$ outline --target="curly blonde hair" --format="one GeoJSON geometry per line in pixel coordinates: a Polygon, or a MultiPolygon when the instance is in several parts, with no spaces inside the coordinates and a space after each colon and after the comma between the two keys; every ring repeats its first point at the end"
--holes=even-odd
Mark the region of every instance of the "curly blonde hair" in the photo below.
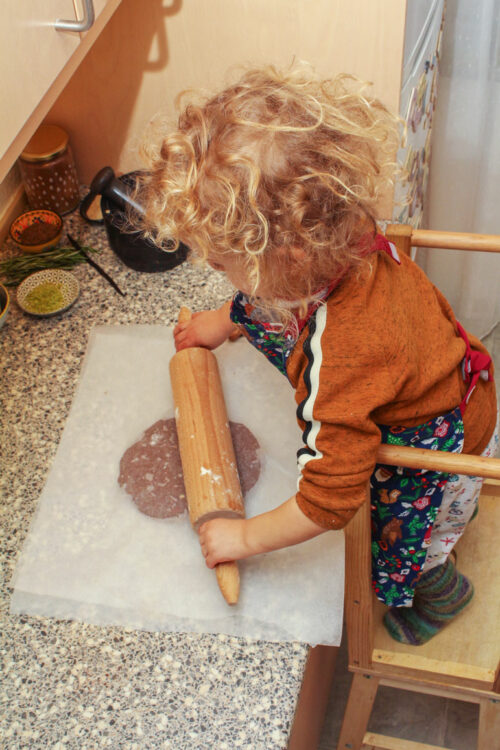
{"type": "Polygon", "coordinates": [[[361,241],[375,231],[376,205],[393,176],[398,140],[398,121],[381,102],[367,94],[369,85],[345,74],[326,81],[313,77],[310,70],[298,65],[283,73],[271,66],[247,71],[239,81],[203,103],[189,103],[180,114],[177,131],[162,135],[159,143],[152,141],[144,150],[148,168],[146,183],[138,187],[146,207],[145,228],[159,242],[169,239],[186,243],[201,259],[236,252],[243,258],[254,293],[263,280],[271,298],[292,300],[309,298],[326,283],[341,276],[360,261],[367,244],[361,241]]]}

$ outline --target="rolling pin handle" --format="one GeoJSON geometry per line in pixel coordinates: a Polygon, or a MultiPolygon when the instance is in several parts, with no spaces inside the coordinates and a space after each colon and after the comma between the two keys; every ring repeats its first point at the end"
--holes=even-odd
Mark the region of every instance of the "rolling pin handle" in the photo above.
{"type": "Polygon", "coordinates": [[[180,309],[178,317],[178,323],[183,323],[187,322],[191,319],[192,315],[191,311],[188,307],[184,306],[183,305],[180,309]]]}
{"type": "Polygon", "coordinates": [[[216,575],[219,588],[226,602],[230,605],[234,605],[238,603],[240,583],[239,570],[236,562],[224,562],[216,565],[216,575]]]}

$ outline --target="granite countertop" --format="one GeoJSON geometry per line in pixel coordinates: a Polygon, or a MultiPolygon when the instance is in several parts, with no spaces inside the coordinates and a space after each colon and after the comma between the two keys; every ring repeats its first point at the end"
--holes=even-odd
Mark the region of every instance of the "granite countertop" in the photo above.
{"type": "MultiPolygon", "coordinates": [[[[73,307],[60,317],[37,319],[23,313],[12,298],[6,324],[0,329],[1,369],[0,407],[2,416],[0,489],[2,522],[1,672],[2,748],[63,748],[83,750],[98,748],[193,750],[232,750],[236,748],[279,750],[286,748],[309,648],[303,643],[266,643],[231,636],[157,633],[10,614],[11,578],[70,409],[90,331],[94,325],[140,324],[173,324],[182,303],[196,310],[220,305],[232,292],[226,281],[211,270],[187,263],[162,273],[138,273],[125,266],[109,247],[103,227],[85,224],[76,213],[65,217],[65,228],[82,242],[102,250],[96,259],[127,294],[122,298],[86,263],[73,269],[81,285],[81,295],[73,307]]],[[[14,251],[7,240],[0,256],[5,257],[14,251]]]]}

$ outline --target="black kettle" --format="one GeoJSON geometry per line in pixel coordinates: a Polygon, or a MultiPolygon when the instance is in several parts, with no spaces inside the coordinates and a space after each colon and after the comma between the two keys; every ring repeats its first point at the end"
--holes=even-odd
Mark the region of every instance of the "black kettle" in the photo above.
{"type": "Polygon", "coordinates": [[[159,272],[169,270],[179,265],[186,259],[189,249],[182,242],[175,251],[171,249],[174,243],[167,241],[163,247],[157,246],[139,231],[131,231],[127,229],[125,211],[128,206],[141,216],[144,211],[139,202],[131,196],[140,172],[132,172],[116,177],[111,167],[103,167],[91,181],[89,192],[82,200],[80,206],[80,213],[85,220],[94,224],[104,223],[110,246],[126,265],[134,270],[144,272],[159,272]],[[88,211],[95,198],[101,196],[101,210],[103,219],[96,220],[88,217],[88,211]]]}

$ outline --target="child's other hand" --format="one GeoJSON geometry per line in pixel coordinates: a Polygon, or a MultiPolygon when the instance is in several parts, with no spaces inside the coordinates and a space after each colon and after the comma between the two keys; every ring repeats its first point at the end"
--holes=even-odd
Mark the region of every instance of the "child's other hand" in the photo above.
{"type": "Polygon", "coordinates": [[[178,323],[174,329],[174,338],[177,351],[190,347],[201,347],[212,349],[217,347],[225,341],[233,330],[234,326],[231,320],[230,321],[227,305],[217,310],[205,311],[193,314],[192,318],[188,321],[184,323],[178,323]]]}
{"type": "Polygon", "coordinates": [[[246,521],[242,519],[214,519],[203,523],[199,530],[199,539],[202,552],[205,558],[206,565],[210,568],[214,568],[218,563],[237,560],[249,556],[250,552],[247,547],[244,533],[246,521]]]}

